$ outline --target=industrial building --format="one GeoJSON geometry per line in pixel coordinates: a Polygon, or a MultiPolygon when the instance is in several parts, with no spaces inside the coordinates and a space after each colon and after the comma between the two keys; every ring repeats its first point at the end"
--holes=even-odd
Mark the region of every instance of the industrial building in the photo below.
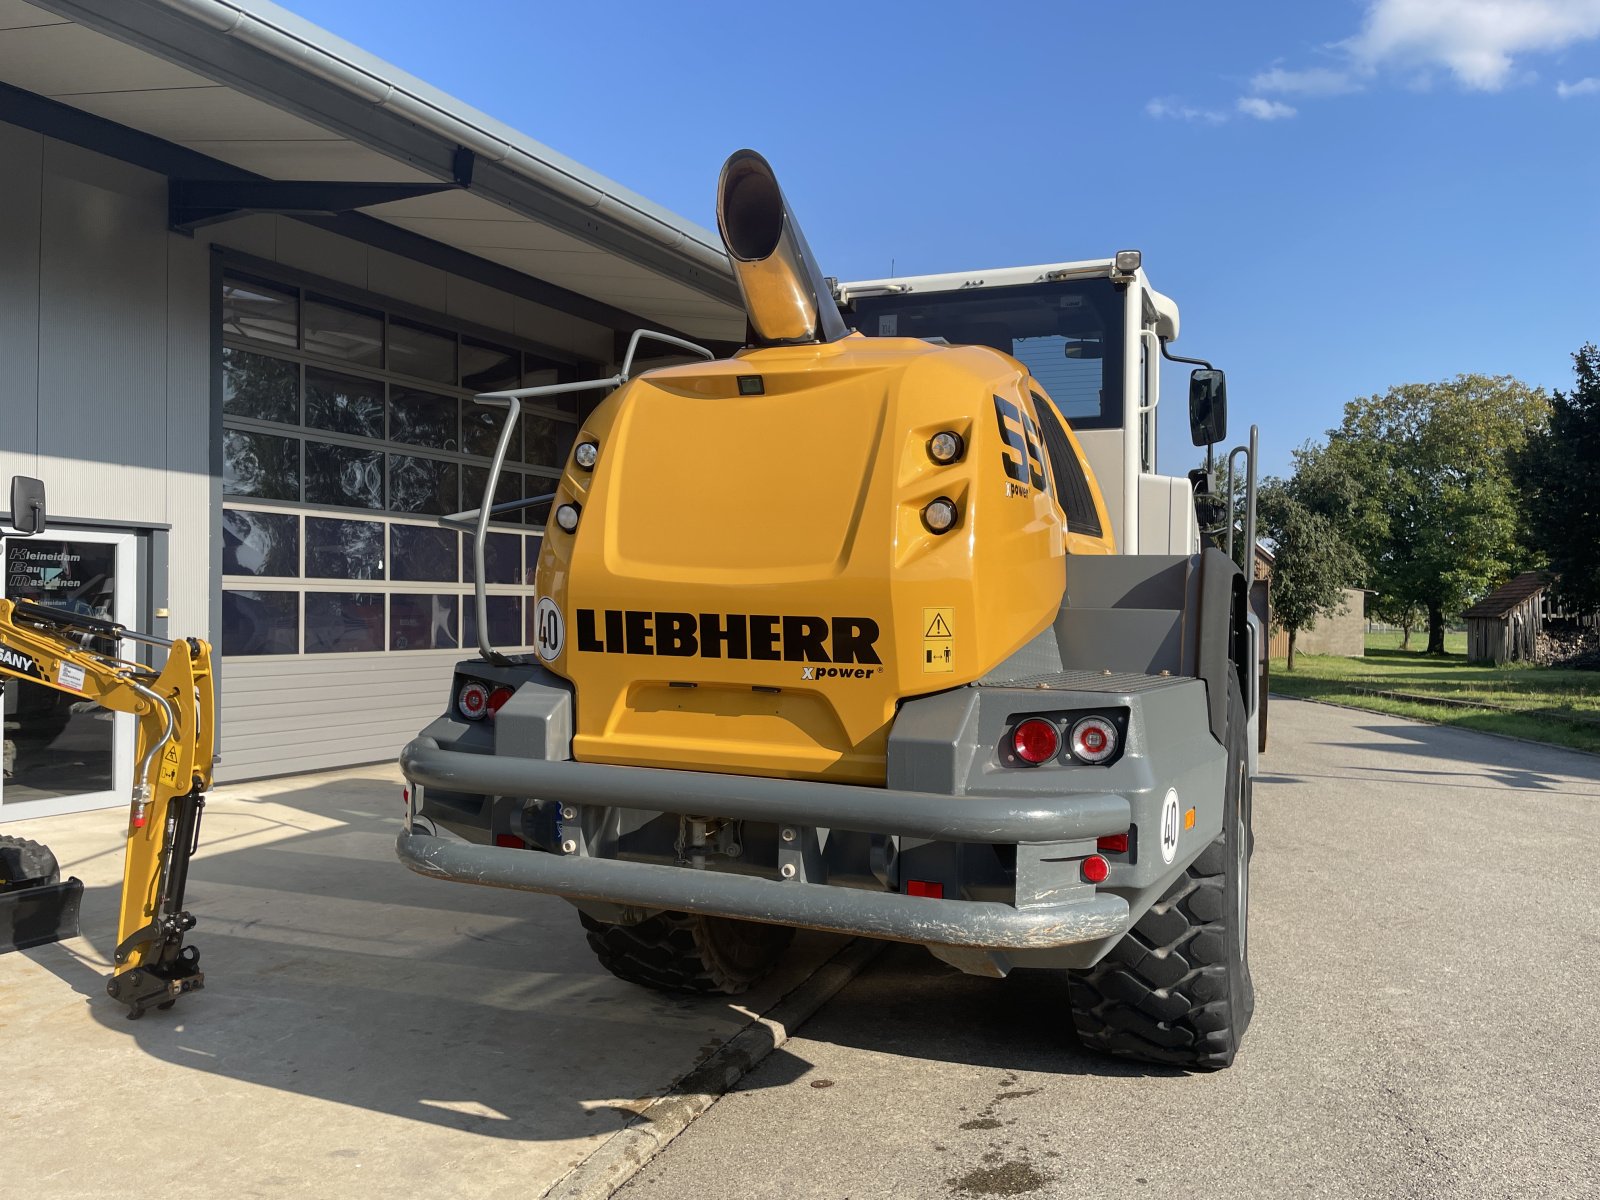
{"type": "MultiPolygon", "coordinates": [[[[497,414],[470,402],[475,392],[610,373],[627,335],[641,325],[720,345],[741,339],[745,321],[721,246],[713,235],[274,5],[236,0],[0,0],[0,477],[36,475],[48,485],[50,529],[41,537],[5,539],[6,595],[68,605],[166,636],[207,637],[221,652],[219,779],[234,780],[386,759],[437,710],[452,664],[473,640],[470,537],[440,526],[437,516],[477,505],[499,428],[497,414]]],[[[132,775],[131,720],[15,683],[6,692],[6,779],[0,787],[0,821],[125,802],[132,775]]],[[[532,606],[524,602],[545,514],[538,510],[497,527],[486,545],[490,634],[498,647],[525,648],[532,606]]],[[[583,411],[573,402],[528,413],[500,499],[540,494],[558,474],[583,411]]]]}

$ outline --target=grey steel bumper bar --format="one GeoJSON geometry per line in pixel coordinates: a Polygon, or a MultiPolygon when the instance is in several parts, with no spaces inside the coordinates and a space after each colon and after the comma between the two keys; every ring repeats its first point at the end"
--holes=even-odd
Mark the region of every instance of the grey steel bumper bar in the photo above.
{"type": "Polygon", "coordinates": [[[1089,793],[1058,796],[956,796],[873,787],[691,771],[509,757],[445,750],[431,737],[418,737],[406,746],[400,760],[404,775],[413,782],[447,791],[536,798],[579,805],[600,805],[956,841],[998,844],[1073,841],[1127,831],[1131,820],[1129,802],[1121,795],[1089,793]]]}
{"type": "Polygon", "coordinates": [[[924,898],[651,864],[474,845],[420,833],[401,832],[396,854],[413,872],[437,878],[657,909],[686,911],[918,943],[1007,950],[1046,949],[1120,934],[1128,916],[1127,902],[1112,893],[1096,893],[1064,905],[1021,909],[998,903],[924,898]]]}

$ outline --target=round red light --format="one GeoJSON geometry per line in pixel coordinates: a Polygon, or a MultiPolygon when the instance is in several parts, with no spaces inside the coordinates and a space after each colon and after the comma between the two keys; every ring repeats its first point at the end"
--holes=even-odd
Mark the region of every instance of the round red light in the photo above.
{"type": "Polygon", "coordinates": [[[513,689],[505,686],[500,686],[493,689],[487,697],[487,715],[492,721],[498,711],[513,695],[513,689]]]}
{"type": "Polygon", "coordinates": [[[1014,730],[1013,745],[1017,757],[1028,763],[1036,765],[1048,761],[1056,756],[1060,743],[1059,735],[1053,723],[1039,718],[1030,718],[1019,723],[1014,730]]]}
{"type": "Polygon", "coordinates": [[[1088,882],[1097,884],[1105,881],[1108,875],[1109,867],[1108,861],[1096,853],[1085,858],[1082,865],[1082,872],[1084,879],[1088,882]]]}

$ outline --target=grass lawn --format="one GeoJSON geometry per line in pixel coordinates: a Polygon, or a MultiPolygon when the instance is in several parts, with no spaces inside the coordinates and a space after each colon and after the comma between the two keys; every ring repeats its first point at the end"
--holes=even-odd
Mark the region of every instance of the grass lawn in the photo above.
{"type": "MultiPolygon", "coordinates": [[[[1271,690],[1277,693],[1336,702],[1370,710],[1600,752],[1600,671],[1561,670],[1515,665],[1500,667],[1468,665],[1464,653],[1465,634],[1447,635],[1445,656],[1429,656],[1416,649],[1401,652],[1399,633],[1369,633],[1365,659],[1297,654],[1295,671],[1287,671],[1285,660],[1277,657],[1271,663],[1271,690]],[[1483,702],[1497,709],[1473,709],[1428,702],[1433,699],[1483,702]],[[1408,699],[1377,695],[1373,692],[1403,693],[1408,699]]],[[[1424,630],[1411,638],[1414,648],[1427,644],[1424,630]]]]}

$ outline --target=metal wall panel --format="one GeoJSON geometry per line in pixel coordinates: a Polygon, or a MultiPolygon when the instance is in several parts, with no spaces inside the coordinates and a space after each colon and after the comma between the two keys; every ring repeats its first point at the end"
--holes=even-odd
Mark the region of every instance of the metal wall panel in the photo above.
{"type": "Polygon", "coordinates": [[[0,365],[0,427],[6,432],[0,440],[0,486],[14,474],[37,475],[39,241],[43,137],[35,133],[0,123],[0,163],[4,163],[4,185],[0,187],[0,365]]]}
{"type": "Polygon", "coordinates": [[[165,400],[166,451],[164,485],[167,519],[170,524],[167,635],[216,637],[210,626],[212,514],[210,383],[211,357],[210,248],[195,239],[166,235],[167,309],[167,384],[165,400]]]}
{"type": "Polygon", "coordinates": [[[223,661],[222,675],[228,731],[218,780],[230,781],[396,759],[405,743],[443,710],[454,664],[464,652],[452,650],[398,654],[332,655],[265,659],[231,658],[223,661]]]}

